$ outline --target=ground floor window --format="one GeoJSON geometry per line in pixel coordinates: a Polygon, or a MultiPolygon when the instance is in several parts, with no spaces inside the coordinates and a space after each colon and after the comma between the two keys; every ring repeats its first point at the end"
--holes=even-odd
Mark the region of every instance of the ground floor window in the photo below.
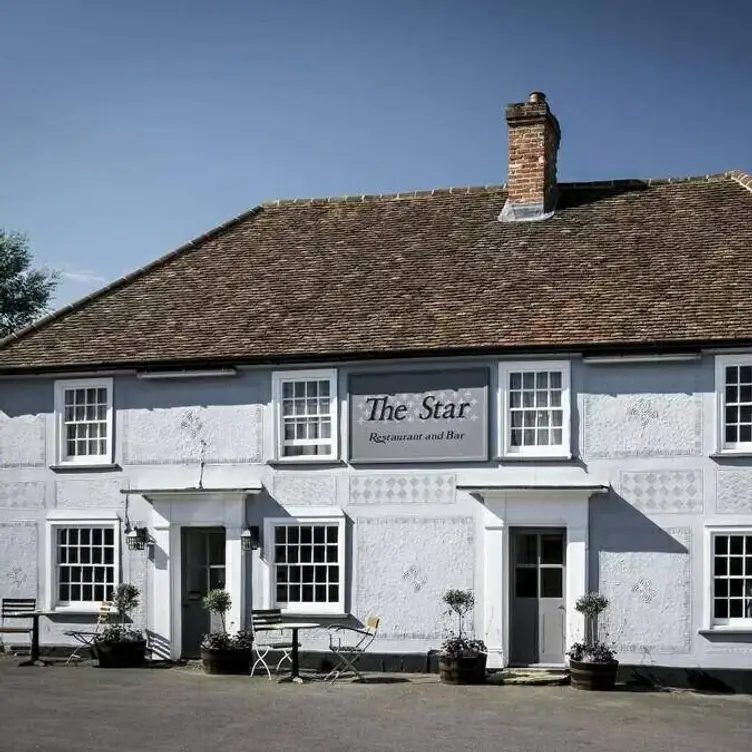
{"type": "Polygon", "coordinates": [[[344,537],[345,529],[343,517],[327,518],[294,519],[290,518],[267,520],[265,539],[269,542],[269,562],[271,573],[270,585],[272,606],[289,612],[310,613],[344,613],[344,537]]]}
{"type": "Polygon", "coordinates": [[[716,531],[711,534],[712,566],[712,623],[719,625],[734,625],[742,622],[752,624],[752,529],[741,531],[725,532],[716,531]]]}
{"type": "Polygon", "coordinates": [[[119,521],[103,521],[71,519],[50,521],[50,554],[51,607],[89,610],[97,608],[102,601],[110,599],[119,579],[119,521]]]}

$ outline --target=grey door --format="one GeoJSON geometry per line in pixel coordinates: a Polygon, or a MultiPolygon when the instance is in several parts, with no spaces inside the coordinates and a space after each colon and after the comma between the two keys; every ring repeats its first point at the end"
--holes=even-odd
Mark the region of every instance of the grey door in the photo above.
{"type": "Polygon", "coordinates": [[[559,529],[511,529],[510,592],[510,663],[517,665],[552,664],[564,664],[565,638],[565,573],[566,531],[559,529]]]}
{"type": "Polygon", "coordinates": [[[210,615],[203,607],[202,599],[210,589],[225,588],[225,528],[206,528],[183,527],[181,531],[182,573],[182,655],[187,658],[198,657],[202,635],[210,631],[211,626],[210,615]]]}

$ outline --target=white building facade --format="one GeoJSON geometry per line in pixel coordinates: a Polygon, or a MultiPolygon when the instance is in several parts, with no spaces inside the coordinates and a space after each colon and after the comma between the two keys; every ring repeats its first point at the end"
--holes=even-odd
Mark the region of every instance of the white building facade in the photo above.
{"type": "MultiPolygon", "coordinates": [[[[611,600],[601,636],[613,643],[623,664],[653,667],[752,668],[752,564],[752,356],[745,353],[703,353],[637,358],[588,358],[574,352],[530,359],[481,358],[329,364],[321,368],[242,368],[192,372],[121,372],[63,377],[6,377],[0,383],[0,587],[3,597],[34,597],[54,614],[43,620],[43,645],[66,645],[65,631],[92,617],[110,586],[130,580],[144,592],[136,621],[148,630],[156,655],[174,658],[195,655],[201,632],[209,628],[197,601],[209,587],[224,587],[232,594],[232,628],[247,624],[251,608],[276,608],[326,624],[378,615],[384,620],[377,651],[407,660],[439,648],[450,624],[440,598],[447,588],[471,588],[477,599],[472,628],[489,647],[489,665],[564,664],[567,645],[582,637],[583,623],[573,604],[587,590],[598,590],[611,600]],[[127,550],[125,532],[144,527],[149,543],[143,551],[127,550]],[[257,550],[243,551],[240,535],[248,528],[260,542],[257,550]]],[[[307,636],[305,650],[327,650],[324,631],[307,636]]]]}

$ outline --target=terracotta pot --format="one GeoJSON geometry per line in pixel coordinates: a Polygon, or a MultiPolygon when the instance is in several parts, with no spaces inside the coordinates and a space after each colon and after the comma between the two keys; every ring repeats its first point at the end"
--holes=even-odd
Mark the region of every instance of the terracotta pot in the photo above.
{"type": "Polygon", "coordinates": [[[246,674],[250,672],[251,651],[247,650],[235,650],[202,648],[200,652],[201,656],[203,671],[208,674],[246,674]]]}
{"type": "Polygon", "coordinates": [[[619,664],[617,660],[606,663],[571,661],[569,663],[570,668],[571,686],[576,689],[596,691],[605,691],[614,689],[619,664]]]}
{"type": "Polygon", "coordinates": [[[100,668],[129,668],[141,666],[145,661],[146,643],[144,639],[135,641],[111,642],[95,642],[93,651],[97,660],[100,668]]]}
{"type": "Polygon", "coordinates": [[[439,674],[442,682],[452,684],[479,684],[485,682],[486,672],[486,661],[487,657],[484,653],[468,657],[439,657],[439,674]]]}

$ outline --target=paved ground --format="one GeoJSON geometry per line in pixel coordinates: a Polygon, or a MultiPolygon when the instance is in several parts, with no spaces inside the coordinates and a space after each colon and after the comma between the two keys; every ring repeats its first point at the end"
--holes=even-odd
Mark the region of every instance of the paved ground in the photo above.
{"type": "Polygon", "coordinates": [[[0,751],[83,752],[110,749],[126,752],[281,751],[307,749],[325,752],[387,750],[439,752],[484,751],[565,752],[584,749],[625,752],[667,750],[727,752],[749,749],[752,736],[752,697],[699,695],[687,693],[586,693],[566,687],[519,687],[505,686],[455,687],[440,685],[435,677],[413,677],[408,681],[376,677],[371,684],[341,683],[331,687],[315,682],[302,685],[279,685],[260,678],[206,676],[191,667],[132,670],[100,670],[89,666],[34,668],[18,667],[15,660],[0,659],[0,751]]]}

